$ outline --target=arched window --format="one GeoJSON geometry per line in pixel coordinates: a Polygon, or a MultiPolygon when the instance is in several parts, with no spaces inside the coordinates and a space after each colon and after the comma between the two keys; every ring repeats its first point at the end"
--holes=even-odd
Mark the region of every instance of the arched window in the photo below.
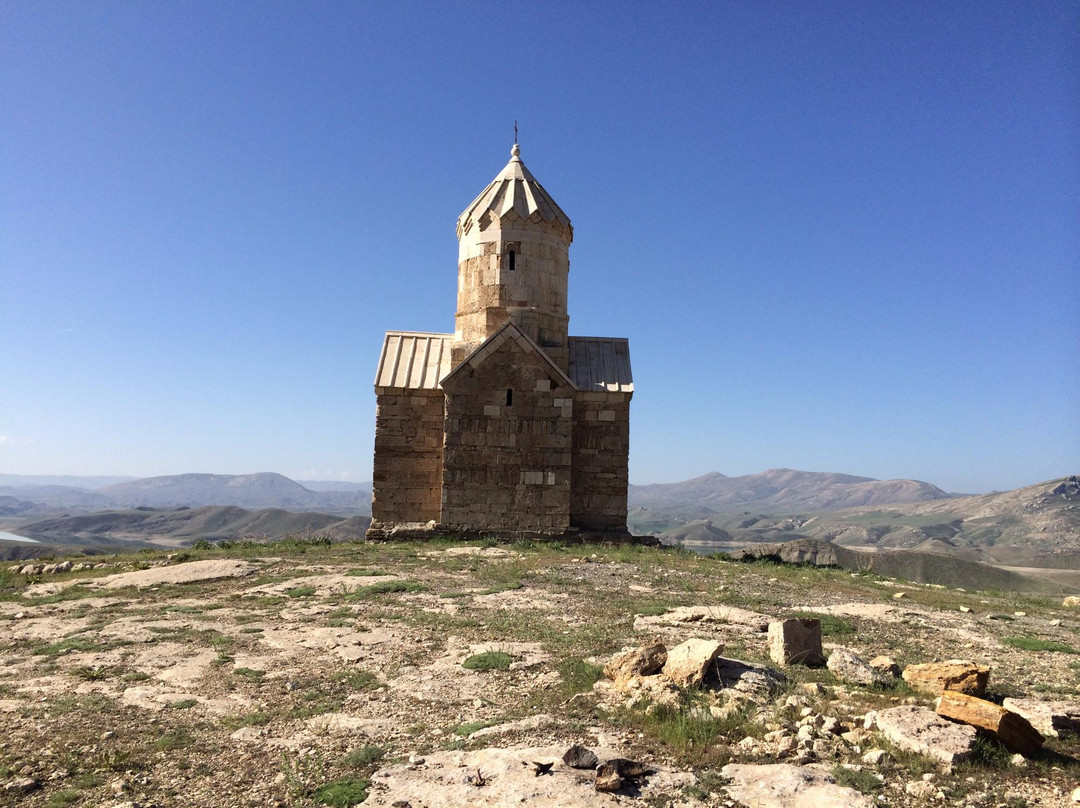
{"type": "Polygon", "coordinates": [[[508,253],[508,270],[513,271],[516,267],[516,254],[514,250],[510,250],[508,253]]]}

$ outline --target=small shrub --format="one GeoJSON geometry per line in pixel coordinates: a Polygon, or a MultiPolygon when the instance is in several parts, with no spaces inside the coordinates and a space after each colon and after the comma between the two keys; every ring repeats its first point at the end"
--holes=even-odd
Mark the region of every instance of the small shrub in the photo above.
{"type": "Polygon", "coordinates": [[[1046,651],[1072,654],[1076,654],[1080,653],[1077,649],[1072,646],[1059,642],[1043,640],[1035,638],[1018,636],[1016,637],[1006,637],[1002,639],[1002,643],[1028,651],[1046,651]]]}
{"type": "Polygon", "coordinates": [[[45,805],[45,808],[62,808],[65,806],[71,805],[80,801],[82,796],[81,792],[75,789],[64,789],[50,795],[45,805]]]}
{"type": "Polygon", "coordinates": [[[238,667],[233,670],[234,674],[242,677],[251,681],[259,681],[263,679],[264,675],[264,671],[245,667],[238,667]]]}
{"type": "Polygon", "coordinates": [[[273,717],[271,713],[260,711],[240,716],[226,716],[221,719],[221,723],[226,727],[233,730],[250,726],[262,726],[270,723],[273,717]]]}
{"type": "Polygon", "coordinates": [[[660,616],[664,614],[668,611],[667,607],[656,605],[648,605],[640,607],[636,611],[637,614],[648,617],[656,616],[660,616]]]}
{"type": "Polygon", "coordinates": [[[880,792],[883,787],[883,783],[874,772],[867,770],[858,770],[837,765],[832,768],[832,774],[838,785],[851,788],[863,794],[872,796],[880,792]]]}
{"type": "Polygon", "coordinates": [[[197,705],[197,700],[193,698],[188,698],[169,703],[169,707],[173,709],[189,709],[197,705]]]}
{"type": "Polygon", "coordinates": [[[357,690],[362,690],[373,689],[379,687],[381,683],[376,675],[368,671],[360,669],[338,672],[333,678],[337,681],[343,682],[351,688],[357,690]]]}
{"type": "Polygon", "coordinates": [[[524,585],[518,581],[499,584],[478,592],[477,594],[481,596],[501,593],[501,592],[518,590],[522,589],[524,585]]]}
{"type": "Polygon", "coordinates": [[[501,670],[509,669],[512,659],[511,655],[505,652],[499,651],[488,651],[468,657],[462,664],[465,669],[472,670],[482,671],[501,670]]]}
{"type": "Polygon", "coordinates": [[[309,597],[315,594],[316,590],[314,586],[306,585],[302,585],[286,590],[285,595],[290,598],[294,598],[309,597]]]}
{"type": "Polygon", "coordinates": [[[335,808],[346,808],[362,803],[367,797],[368,780],[351,777],[344,777],[318,787],[312,792],[311,797],[316,804],[328,806],[335,808]]]}
{"type": "Polygon", "coordinates": [[[381,570],[373,568],[356,568],[348,570],[345,574],[350,576],[365,577],[371,577],[380,576],[388,574],[381,570]]]}
{"type": "Polygon", "coordinates": [[[478,721],[468,722],[455,727],[451,730],[456,736],[464,738],[479,730],[500,724],[502,720],[476,720],[478,721]]]}
{"type": "Polygon", "coordinates": [[[377,745],[366,745],[352,750],[341,759],[341,764],[350,768],[360,768],[374,765],[383,759],[386,751],[384,747],[377,745]]]}
{"type": "Polygon", "coordinates": [[[820,620],[822,636],[837,636],[853,634],[858,630],[855,624],[834,615],[811,612],[794,612],[795,618],[810,619],[815,619],[820,620]]]}
{"type": "Polygon", "coordinates": [[[601,678],[603,670],[601,666],[590,663],[582,659],[567,659],[560,662],[557,668],[563,680],[562,687],[563,694],[567,697],[584,692],[590,692],[594,684],[601,678]]]}
{"type": "Polygon", "coordinates": [[[195,738],[182,728],[163,734],[154,741],[153,746],[155,750],[160,752],[177,750],[191,746],[195,743],[195,738]]]}

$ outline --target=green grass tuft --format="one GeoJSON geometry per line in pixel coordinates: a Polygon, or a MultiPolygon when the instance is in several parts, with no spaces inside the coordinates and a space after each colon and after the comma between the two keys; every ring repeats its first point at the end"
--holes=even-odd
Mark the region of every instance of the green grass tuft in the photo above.
{"type": "Polygon", "coordinates": [[[499,651],[488,651],[468,657],[462,664],[463,667],[470,670],[484,671],[499,670],[504,670],[510,667],[512,659],[511,655],[505,652],[499,651]]]}
{"type": "Polygon", "coordinates": [[[1006,637],[1001,640],[1004,644],[1030,651],[1046,651],[1072,654],[1076,654],[1080,653],[1075,647],[1060,642],[1043,640],[1035,638],[1016,636],[1018,637],[1006,637]]]}

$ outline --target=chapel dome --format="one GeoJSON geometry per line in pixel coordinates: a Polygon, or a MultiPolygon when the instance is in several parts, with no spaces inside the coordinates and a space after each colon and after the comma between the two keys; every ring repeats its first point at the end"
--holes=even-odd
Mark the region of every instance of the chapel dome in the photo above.
{"type": "Polygon", "coordinates": [[[521,161],[519,145],[514,143],[510,161],[496,177],[464,211],[458,218],[457,233],[459,239],[465,233],[489,211],[500,221],[512,211],[523,219],[532,219],[537,215],[543,221],[566,229],[568,242],[572,241],[573,233],[572,226],[569,218],[521,161]]]}

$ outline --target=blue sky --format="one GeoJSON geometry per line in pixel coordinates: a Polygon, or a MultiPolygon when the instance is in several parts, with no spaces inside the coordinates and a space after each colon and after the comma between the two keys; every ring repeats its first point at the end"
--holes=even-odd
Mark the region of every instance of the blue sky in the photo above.
{"type": "Polygon", "coordinates": [[[517,119],[523,159],[575,223],[570,288],[571,334],[629,337],[637,390],[632,407],[631,482],[671,482],[715,470],[734,476],[779,467],[925,479],[955,492],[1006,489],[1080,471],[1080,4],[1061,2],[384,3],[8,2],[0,13],[0,472],[31,474],[283,473],[302,478],[370,480],[375,406],[372,385],[382,334],[387,329],[452,331],[456,285],[455,217],[506,163],[517,119]]]}

